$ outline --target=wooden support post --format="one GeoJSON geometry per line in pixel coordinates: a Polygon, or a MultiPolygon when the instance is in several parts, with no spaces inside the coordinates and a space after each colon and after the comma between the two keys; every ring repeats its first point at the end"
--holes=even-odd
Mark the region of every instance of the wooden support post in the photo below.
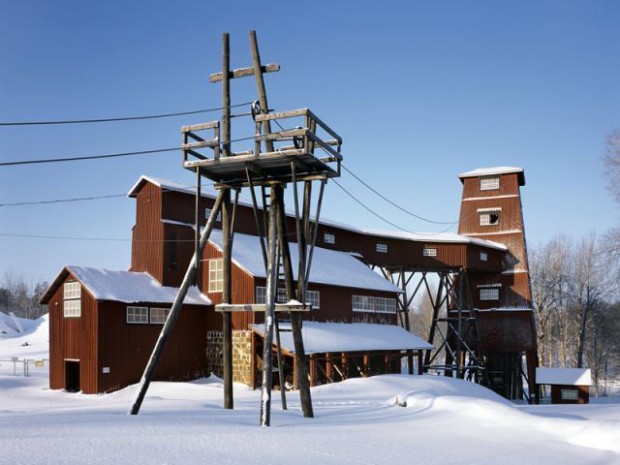
{"type": "Polygon", "coordinates": [[[215,224],[215,220],[223,202],[223,195],[220,191],[213,208],[214,213],[210,217],[200,239],[198,249],[194,254],[181,285],[178,291],[171,309],[154,348],[138,387],[138,391],[131,409],[129,413],[132,415],[138,414],[142,403],[158,364],[162,353],[167,341],[173,330],[182,307],[184,298],[193,282],[197,268],[197,264],[201,257],[211,232],[215,224]]]}
{"type": "MultiPolygon", "coordinates": [[[[263,357],[263,365],[261,399],[260,420],[260,426],[270,426],[271,395],[272,387],[273,347],[273,333],[275,313],[275,302],[277,291],[277,269],[276,256],[277,258],[276,210],[275,205],[272,204],[269,209],[268,248],[268,273],[266,287],[266,304],[263,357]]],[[[276,197],[273,186],[271,189],[271,198],[276,197]]]]}
{"type": "MultiPolygon", "coordinates": [[[[222,222],[223,275],[222,303],[231,303],[231,283],[232,223],[230,188],[222,188],[223,197],[222,222]]],[[[222,73],[222,115],[223,157],[231,156],[230,97],[230,81],[229,77],[230,61],[229,34],[224,32],[223,38],[222,73]]],[[[232,315],[226,311],[223,315],[223,354],[224,376],[224,409],[230,409],[234,408],[233,389],[232,331],[232,315]]]]}
{"type": "MultiPolygon", "coordinates": [[[[414,374],[414,370],[413,359],[414,359],[412,350],[408,350],[407,353],[407,358],[408,372],[409,376],[414,374]]],[[[421,374],[422,366],[422,351],[418,351],[418,374],[421,374]]]]}
{"type": "Polygon", "coordinates": [[[329,382],[332,383],[334,382],[333,377],[333,369],[332,354],[330,353],[326,353],[325,357],[326,363],[326,367],[325,372],[326,370],[326,376],[329,382]]]}

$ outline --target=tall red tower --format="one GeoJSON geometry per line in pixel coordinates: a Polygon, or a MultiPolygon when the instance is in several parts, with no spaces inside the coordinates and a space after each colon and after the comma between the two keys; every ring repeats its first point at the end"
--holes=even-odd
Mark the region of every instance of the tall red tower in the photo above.
{"type": "Polygon", "coordinates": [[[537,364],[536,331],[532,307],[531,286],[527,255],[520,188],[525,185],[524,169],[515,167],[497,167],[473,170],[459,175],[463,188],[458,233],[503,244],[508,250],[505,256],[502,271],[497,273],[469,273],[469,290],[476,313],[480,342],[486,357],[486,366],[492,388],[506,397],[515,399],[523,397],[523,378],[533,388],[529,395],[534,402],[537,398],[535,391],[535,368],[537,364]]]}

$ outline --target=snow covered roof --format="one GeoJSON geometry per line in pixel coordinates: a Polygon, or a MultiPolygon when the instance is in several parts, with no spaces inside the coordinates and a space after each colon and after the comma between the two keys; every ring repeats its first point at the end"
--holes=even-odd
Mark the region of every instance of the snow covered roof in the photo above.
{"type": "Polygon", "coordinates": [[[557,385],[592,386],[591,370],[583,368],[536,368],[536,384],[557,385]]]}
{"type": "MultiPolygon", "coordinates": [[[[312,283],[399,293],[403,293],[402,290],[365,265],[360,261],[347,253],[315,247],[309,281],[312,283]]],[[[253,276],[266,278],[266,274],[259,240],[257,236],[235,233],[233,242],[232,259],[238,266],[244,269],[253,276]]],[[[296,244],[291,244],[290,250],[293,267],[294,279],[297,279],[298,257],[298,250],[296,244]]],[[[222,246],[222,230],[213,229],[209,241],[221,250],[222,246]]]]}
{"type": "MultiPolygon", "coordinates": [[[[373,350],[420,350],[431,349],[432,345],[415,335],[398,326],[362,323],[329,323],[304,321],[302,332],[305,352],[309,354],[316,353],[366,351],[373,350]]],[[[290,353],[295,353],[290,323],[280,323],[280,338],[283,349],[290,353]]],[[[264,325],[253,325],[254,331],[263,336],[264,332],[264,325]]]]}
{"type": "MultiPolygon", "coordinates": [[[[47,303],[55,291],[71,272],[96,300],[116,301],[128,303],[147,302],[172,304],[179,288],[162,286],[146,272],[116,271],[72,265],[64,267],[41,299],[41,303],[47,303]]],[[[196,305],[208,305],[212,302],[195,287],[191,287],[184,301],[185,304],[196,305]]]]}
{"type": "MultiPolygon", "coordinates": [[[[188,194],[195,195],[196,191],[196,187],[187,185],[179,182],[166,179],[153,177],[144,175],[142,175],[130,189],[127,195],[129,197],[135,197],[142,186],[145,182],[149,182],[165,190],[182,192],[188,194]]],[[[217,194],[214,190],[201,188],[201,195],[204,197],[216,198],[217,194]]]]}
{"type": "Polygon", "coordinates": [[[481,168],[476,169],[463,173],[459,174],[459,179],[460,177],[462,183],[465,178],[475,177],[488,176],[517,173],[519,176],[519,183],[521,186],[525,185],[524,169],[520,167],[512,167],[505,166],[501,167],[497,167],[481,168]]]}

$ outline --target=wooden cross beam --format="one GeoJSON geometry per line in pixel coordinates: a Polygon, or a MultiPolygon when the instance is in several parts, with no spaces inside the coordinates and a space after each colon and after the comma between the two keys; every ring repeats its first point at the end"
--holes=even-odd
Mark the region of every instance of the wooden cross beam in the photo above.
{"type": "MultiPolygon", "coordinates": [[[[251,76],[255,75],[255,71],[254,67],[248,67],[246,68],[242,68],[235,70],[229,71],[228,78],[231,79],[243,77],[251,76]]],[[[261,73],[267,73],[276,72],[280,70],[280,64],[268,64],[261,67],[261,73]]],[[[223,77],[223,72],[218,72],[210,75],[209,82],[214,83],[222,81],[223,77]]]]}

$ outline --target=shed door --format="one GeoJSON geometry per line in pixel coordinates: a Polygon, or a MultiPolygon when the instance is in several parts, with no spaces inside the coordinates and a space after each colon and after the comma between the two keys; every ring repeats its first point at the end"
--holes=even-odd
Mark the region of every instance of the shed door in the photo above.
{"type": "Polygon", "coordinates": [[[80,361],[65,361],[65,390],[68,392],[80,392],[80,361]]]}

